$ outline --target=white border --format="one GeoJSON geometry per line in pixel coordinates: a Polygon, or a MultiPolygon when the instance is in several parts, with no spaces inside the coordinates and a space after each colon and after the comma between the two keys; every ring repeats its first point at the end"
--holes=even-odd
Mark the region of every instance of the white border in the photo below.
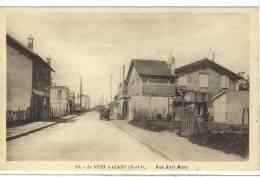
{"type": "MultiPolygon", "coordinates": [[[[54,6],[61,6],[65,7],[74,6],[109,6],[162,6],[180,6],[184,7],[188,6],[199,7],[213,6],[218,7],[228,7],[247,6],[245,7],[254,6],[259,6],[260,4],[259,0],[196,0],[135,0],[73,0],[42,0],[44,1],[36,0],[0,0],[0,6],[31,6],[43,6],[47,7],[54,6]]],[[[70,174],[69,176],[84,174],[88,174],[88,176],[94,175],[97,176],[112,175],[110,176],[117,175],[115,176],[123,175],[125,176],[130,175],[147,176],[151,175],[155,176],[156,175],[160,176],[173,175],[177,176],[180,175],[194,175],[211,176],[215,175],[228,176],[242,176],[240,175],[249,176],[258,176],[260,171],[228,171],[224,172],[218,171],[171,171],[173,172],[165,171],[145,171],[147,172],[139,171],[99,171],[37,171],[0,171],[0,176],[6,176],[18,174],[24,175],[29,174],[34,174],[32,176],[44,175],[59,176],[64,176],[61,174],[70,174]]],[[[260,78],[260,71],[259,76],[260,78]]]]}
{"type": "Polygon", "coordinates": [[[222,7],[227,6],[225,7],[238,6],[259,6],[259,0],[41,0],[1,0],[0,2],[0,6],[55,6],[64,6],[62,7],[71,6],[193,6],[198,7],[198,6],[202,7],[209,6],[222,7]]]}

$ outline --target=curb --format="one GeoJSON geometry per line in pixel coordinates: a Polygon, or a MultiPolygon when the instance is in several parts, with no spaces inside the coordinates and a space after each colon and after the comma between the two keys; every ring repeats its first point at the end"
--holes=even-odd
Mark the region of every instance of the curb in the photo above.
{"type": "Polygon", "coordinates": [[[52,123],[48,125],[46,125],[42,127],[37,128],[29,131],[25,132],[12,136],[6,138],[6,141],[10,141],[14,139],[21,138],[19,137],[25,136],[32,133],[36,132],[49,127],[60,123],[63,122],[65,122],[67,120],[72,119],[79,116],[80,115],[75,115],[77,116],[74,116],[68,119],[63,120],[58,122],[52,123]]]}
{"type": "Polygon", "coordinates": [[[174,161],[173,159],[163,152],[157,148],[146,142],[140,138],[134,135],[128,131],[123,128],[112,121],[112,124],[116,126],[116,127],[129,135],[145,146],[147,147],[152,151],[158,154],[163,156],[166,159],[170,161],[174,161]]]}

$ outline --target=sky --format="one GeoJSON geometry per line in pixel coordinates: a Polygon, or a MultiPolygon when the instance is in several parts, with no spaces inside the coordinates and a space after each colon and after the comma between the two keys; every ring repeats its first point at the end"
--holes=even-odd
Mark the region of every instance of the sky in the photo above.
{"type": "Polygon", "coordinates": [[[159,14],[135,12],[136,13],[10,13],[7,18],[7,32],[22,43],[27,45],[27,38],[31,33],[34,38],[34,51],[39,54],[42,58],[51,57],[51,64],[56,72],[52,74],[53,81],[58,85],[66,85],[77,94],[79,93],[80,77],[83,77],[83,93],[90,96],[90,102],[92,106],[99,103],[103,94],[106,102],[110,102],[110,76],[112,73],[112,95],[117,94],[118,86],[122,76],[122,66],[126,64],[126,71],[127,71],[132,58],[147,59],[168,60],[170,54],[176,58],[176,67],[178,67],[203,58],[212,58],[212,54],[215,53],[215,62],[235,72],[249,72],[249,18],[247,14],[231,13],[233,14],[207,13],[165,13],[159,14]]]}

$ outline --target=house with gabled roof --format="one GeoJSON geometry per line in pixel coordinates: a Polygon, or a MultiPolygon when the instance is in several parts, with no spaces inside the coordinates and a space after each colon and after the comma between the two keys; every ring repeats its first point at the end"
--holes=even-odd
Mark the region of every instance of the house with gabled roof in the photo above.
{"type": "Polygon", "coordinates": [[[178,77],[176,82],[177,88],[177,96],[181,92],[185,92],[187,98],[191,98],[190,101],[192,102],[196,102],[197,114],[206,117],[203,119],[207,119],[208,108],[212,106],[210,101],[213,96],[224,90],[239,90],[239,80],[243,78],[234,72],[230,70],[225,67],[220,65],[213,60],[206,58],[203,59],[199,60],[180,67],[176,68],[175,72],[178,77]],[[196,91],[196,96],[194,95],[196,91]]]}
{"type": "Polygon", "coordinates": [[[173,57],[169,63],[165,62],[167,61],[154,60],[134,59],[132,60],[125,80],[127,87],[127,95],[129,98],[125,100],[125,102],[122,109],[128,112],[124,115],[129,119],[133,119],[133,114],[132,116],[134,110],[146,109],[150,111],[156,109],[157,113],[163,113],[167,114],[169,111],[169,97],[175,96],[175,80],[176,76],[174,72],[175,68],[175,61],[173,57]]]}
{"type": "Polygon", "coordinates": [[[47,58],[46,61],[33,50],[33,40],[32,36],[28,37],[28,46],[26,46],[17,40],[13,37],[7,33],[6,37],[7,49],[7,114],[7,121],[27,120],[29,119],[33,120],[46,119],[49,117],[50,109],[50,94],[51,76],[51,72],[55,72],[50,64],[50,58],[47,58]]]}

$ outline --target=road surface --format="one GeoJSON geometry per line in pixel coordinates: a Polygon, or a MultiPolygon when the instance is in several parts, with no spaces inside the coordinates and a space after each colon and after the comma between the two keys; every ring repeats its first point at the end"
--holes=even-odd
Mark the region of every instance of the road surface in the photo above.
{"type": "Polygon", "coordinates": [[[96,112],[90,112],[63,123],[58,124],[34,133],[7,142],[7,161],[21,160],[24,161],[45,161],[58,160],[63,161],[82,160],[86,161],[97,160],[107,161],[111,160],[132,161],[162,161],[167,160],[164,156],[141,143],[137,140],[125,132],[119,129],[110,122],[108,121],[99,120],[99,114],[96,112]]]}

